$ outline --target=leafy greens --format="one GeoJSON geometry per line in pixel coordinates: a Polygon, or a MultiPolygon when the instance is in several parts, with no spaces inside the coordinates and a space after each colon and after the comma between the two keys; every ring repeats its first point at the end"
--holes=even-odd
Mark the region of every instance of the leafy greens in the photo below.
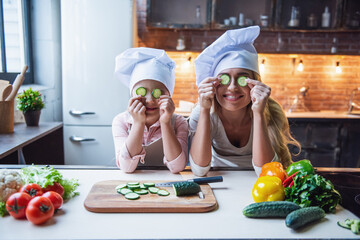
{"type": "Polygon", "coordinates": [[[321,176],[317,174],[312,174],[308,175],[302,174],[297,174],[294,178],[294,186],[289,188],[285,188],[285,200],[297,203],[300,207],[318,206],[326,212],[335,212],[337,204],[341,201],[341,196],[337,190],[335,190],[333,184],[328,180],[321,176]]]}
{"type": "Polygon", "coordinates": [[[77,186],[79,186],[77,179],[65,179],[60,172],[52,167],[49,166],[41,167],[34,165],[27,167],[21,169],[21,176],[23,180],[26,184],[31,183],[35,183],[39,185],[44,188],[57,182],[62,185],[65,191],[63,197],[64,200],[71,198],[80,194],[76,190],[77,186]]]}

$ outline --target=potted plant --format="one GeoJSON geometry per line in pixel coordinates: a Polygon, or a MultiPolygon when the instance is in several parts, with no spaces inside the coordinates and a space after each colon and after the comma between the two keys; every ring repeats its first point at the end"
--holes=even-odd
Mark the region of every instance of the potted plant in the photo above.
{"type": "Polygon", "coordinates": [[[38,126],[40,117],[41,109],[44,108],[44,103],[42,100],[41,95],[39,91],[33,90],[30,87],[29,89],[25,90],[17,96],[17,109],[23,112],[27,126],[38,126]]]}

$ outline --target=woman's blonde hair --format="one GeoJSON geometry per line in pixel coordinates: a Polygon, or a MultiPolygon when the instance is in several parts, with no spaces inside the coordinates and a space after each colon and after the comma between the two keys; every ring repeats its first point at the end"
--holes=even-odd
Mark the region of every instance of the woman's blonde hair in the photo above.
{"type": "MultiPolygon", "coordinates": [[[[277,101],[270,97],[269,97],[264,111],[266,123],[267,123],[269,135],[272,146],[284,168],[286,168],[292,163],[292,159],[291,154],[289,150],[288,145],[293,145],[300,149],[298,153],[293,155],[298,155],[301,150],[301,146],[299,142],[291,136],[288,120],[282,107],[277,101]]],[[[215,112],[219,111],[220,106],[216,99],[214,101],[213,108],[215,112]]],[[[253,71],[254,79],[261,81],[261,76],[253,71]]],[[[251,103],[246,107],[251,108],[251,103]]],[[[251,113],[252,118],[252,110],[251,113]]]]}

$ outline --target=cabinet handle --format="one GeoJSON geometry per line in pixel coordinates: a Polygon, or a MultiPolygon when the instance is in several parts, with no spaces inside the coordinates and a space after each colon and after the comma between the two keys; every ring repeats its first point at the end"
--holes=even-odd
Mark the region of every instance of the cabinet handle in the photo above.
{"type": "Polygon", "coordinates": [[[76,110],[71,110],[69,111],[70,115],[76,116],[89,115],[93,115],[96,113],[94,112],[84,112],[76,110]]]}
{"type": "Polygon", "coordinates": [[[87,138],[75,136],[70,136],[70,141],[75,142],[83,142],[90,141],[94,141],[97,139],[93,138],[87,138]]]}

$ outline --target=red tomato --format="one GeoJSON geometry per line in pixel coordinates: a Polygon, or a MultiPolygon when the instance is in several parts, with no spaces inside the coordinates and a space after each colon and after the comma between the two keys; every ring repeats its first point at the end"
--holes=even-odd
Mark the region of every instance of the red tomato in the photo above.
{"type": "Polygon", "coordinates": [[[41,224],[45,222],[53,216],[54,212],[54,207],[52,203],[48,198],[41,196],[37,196],[32,199],[29,203],[26,209],[26,218],[31,222],[34,224],[41,224]]]}
{"type": "Polygon", "coordinates": [[[61,195],[56,192],[53,191],[49,191],[45,193],[42,196],[47,198],[50,199],[55,209],[57,209],[61,207],[63,203],[63,199],[62,199],[61,195]]]}
{"type": "Polygon", "coordinates": [[[33,183],[29,183],[31,184],[27,184],[23,186],[20,190],[20,192],[24,192],[30,195],[31,197],[40,196],[43,194],[43,191],[40,185],[33,183]]]}
{"type": "Polygon", "coordinates": [[[6,202],[6,208],[10,215],[18,219],[25,218],[25,211],[27,206],[29,202],[32,198],[29,194],[22,192],[18,192],[11,195],[6,202]]]}
{"type": "Polygon", "coordinates": [[[56,182],[52,185],[50,185],[43,189],[44,192],[52,191],[56,192],[62,196],[64,195],[64,189],[62,185],[56,182]]]}

